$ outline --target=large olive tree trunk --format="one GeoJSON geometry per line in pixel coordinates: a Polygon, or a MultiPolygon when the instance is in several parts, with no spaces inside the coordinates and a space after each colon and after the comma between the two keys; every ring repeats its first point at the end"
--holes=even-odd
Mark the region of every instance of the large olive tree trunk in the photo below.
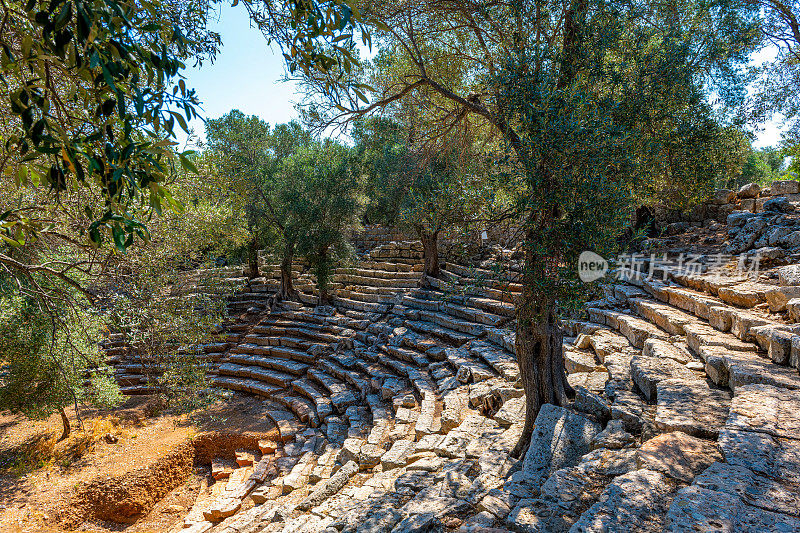
{"type": "Polygon", "coordinates": [[[248,247],[249,277],[252,279],[259,277],[258,250],[258,240],[255,236],[251,240],[248,247]]]}
{"type": "Polygon", "coordinates": [[[287,242],[284,248],[280,268],[280,281],[279,298],[282,300],[288,300],[293,298],[296,292],[293,287],[292,270],[292,266],[295,246],[293,242],[287,242]]]}
{"type": "Polygon", "coordinates": [[[421,232],[420,237],[423,247],[424,269],[423,284],[428,286],[427,277],[438,278],[441,271],[439,259],[438,246],[438,242],[439,230],[432,233],[421,232]]]}
{"type": "MultiPolygon", "coordinates": [[[[556,302],[551,292],[538,289],[546,272],[542,259],[531,250],[532,246],[526,246],[522,293],[518,298],[516,307],[517,325],[515,346],[526,400],[525,424],[520,439],[512,453],[519,458],[529,445],[536,417],[542,405],[548,403],[562,406],[567,404],[573,391],[566,378],[563,354],[563,335],[556,312],[556,302]]],[[[535,237],[529,234],[528,239],[535,237]]]]}
{"type": "Polygon", "coordinates": [[[319,305],[328,305],[331,303],[330,290],[332,271],[332,260],[330,256],[329,246],[322,246],[317,250],[315,254],[317,286],[319,293],[319,305]]]}

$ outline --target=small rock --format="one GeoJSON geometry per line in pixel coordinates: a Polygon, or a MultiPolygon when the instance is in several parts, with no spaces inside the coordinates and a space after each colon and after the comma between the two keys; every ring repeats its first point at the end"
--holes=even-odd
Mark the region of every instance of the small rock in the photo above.
{"type": "Polygon", "coordinates": [[[635,443],[635,437],[626,431],[622,420],[611,420],[603,431],[598,434],[592,442],[592,449],[602,448],[613,449],[620,449],[635,443]]]}
{"type": "Polygon", "coordinates": [[[779,284],[786,286],[790,285],[795,286],[800,285],[800,265],[794,264],[796,265],[788,265],[777,269],[779,278],[779,284]]]}
{"type": "Polygon", "coordinates": [[[781,196],[780,197],[772,198],[764,202],[763,208],[765,212],[790,212],[794,210],[794,206],[789,202],[788,198],[781,196]]]}
{"type": "Polygon", "coordinates": [[[726,189],[717,189],[713,194],[706,202],[713,205],[723,205],[728,204],[736,200],[736,194],[734,191],[726,189]]]}
{"type": "Polygon", "coordinates": [[[757,198],[761,191],[761,187],[756,183],[748,183],[739,188],[737,192],[738,198],[742,199],[757,198]]]}

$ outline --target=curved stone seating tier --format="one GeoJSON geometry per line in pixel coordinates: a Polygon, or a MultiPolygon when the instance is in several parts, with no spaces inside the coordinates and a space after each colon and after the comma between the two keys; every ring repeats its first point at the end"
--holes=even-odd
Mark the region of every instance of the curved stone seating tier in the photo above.
{"type": "MultiPolygon", "coordinates": [[[[602,300],[588,303],[584,319],[565,322],[564,357],[568,380],[577,393],[570,407],[542,406],[528,451],[519,461],[509,456],[523,427],[525,402],[514,352],[514,296],[519,292],[518,269],[512,261],[504,275],[488,261],[471,266],[446,265],[444,280],[432,280],[430,289],[419,287],[421,248],[399,242],[372,251],[358,266],[337,271],[339,290],[328,307],[316,307],[311,292],[298,301],[275,304],[242,327],[227,329],[225,341],[207,349],[220,358],[212,377],[218,386],[263,397],[281,440],[252,467],[224,485],[211,505],[194,507],[180,531],[302,531],[349,532],[446,530],[451,531],[619,532],[658,531],[800,531],[800,419],[800,375],[796,369],[800,345],[792,323],[770,309],[771,287],[739,279],[712,280],[673,276],[667,280],[608,284],[602,300]],[[264,460],[263,476],[251,477],[264,460]]],[[[123,380],[134,376],[121,368],[123,380]]],[[[120,349],[119,338],[108,345],[120,349]]]]}

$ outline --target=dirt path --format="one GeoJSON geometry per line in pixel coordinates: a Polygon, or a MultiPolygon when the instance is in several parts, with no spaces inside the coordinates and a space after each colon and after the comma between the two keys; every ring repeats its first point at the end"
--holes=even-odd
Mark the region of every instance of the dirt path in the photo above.
{"type": "MultiPolygon", "coordinates": [[[[60,433],[60,418],[56,415],[44,421],[31,421],[23,417],[0,412],[0,532],[33,532],[70,530],[57,525],[57,517],[69,525],[86,512],[95,513],[82,499],[102,499],[96,494],[109,493],[116,497],[121,493],[146,502],[135,502],[148,508],[153,504],[143,492],[153,491],[158,495],[165,494],[146,515],[127,525],[99,520],[95,517],[74,527],[83,531],[127,531],[132,532],[167,531],[184,517],[210,476],[210,468],[201,462],[209,460],[218,444],[223,456],[239,443],[225,436],[266,434],[273,430],[273,425],[262,413],[262,402],[254,398],[234,396],[200,411],[178,415],[167,413],[157,414],[158,403],[151,397],[132,398],[113,412],[84,413],[84,431],[75,430],[68,441],[56,444],[55,440],[60,433]],[[191,439],[209,432],[217,432],[212,439],[204,439],[196,458],[191,439]]],[[[77,422],[74,413],[70,413],[74,426],[77,422]]]]}

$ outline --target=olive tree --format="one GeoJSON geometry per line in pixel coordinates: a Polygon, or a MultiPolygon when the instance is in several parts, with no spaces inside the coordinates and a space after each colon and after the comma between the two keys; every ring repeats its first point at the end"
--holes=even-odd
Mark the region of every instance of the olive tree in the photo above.
{"type": "Polygon", "coordinates": [[[314,143],[284,160],[279,173],[287,187],[282,193],[285,209],[292,212],[298,226],[298,252],[307,259],[317,280],[321,304],[328,304],[330,281],[336,259],[346,258],[353,253],[348,238],[357,227],[361,209],[358,199],[360,189],[354,152],[351,148],[329,139],[314,143]]]}
{"type": "Polygon", "coordinates": [[[706,96],[714,86],[722,96],[734,100],[744,94],[737,66],[745,62],[755,43],[753,11],[744,3],[726,0],[709,3],[682,2],[680,6],[606,0],[517,0],[507,3],[451,0],[409,3],[371,2],[369,16],[378,21],[373,38],[382,50],[375,61],[392,60],[393,71],[341,73],[324,79],[305,78],[307,90],[318,95],[312,115],[323,125],[340,124],[361,116],[397,108],[404,101],[417,101],[434,137],[466,124],[493,131],[505,144],[518,191],[516,203],[523,228],[523,290],[517,302],[516,351],[526,396],[526,421],[516,453],[526,448],[541,404],[566,405],[571,391],[565,375],[559,312],[577,292],[575,259],[582,249],[605,250],[622,224],[621,214],[639,185],[637,169],[660,169],[659,178],[671,173],[674,187],[691,186],[714,174],[704,160],[686,167],[680,159],[692,155],[691,142],[714,135],[712,112],[706,96]],[[368,80],[375,87],[368,98],[361,99],[353,87],[368,80]]]}

